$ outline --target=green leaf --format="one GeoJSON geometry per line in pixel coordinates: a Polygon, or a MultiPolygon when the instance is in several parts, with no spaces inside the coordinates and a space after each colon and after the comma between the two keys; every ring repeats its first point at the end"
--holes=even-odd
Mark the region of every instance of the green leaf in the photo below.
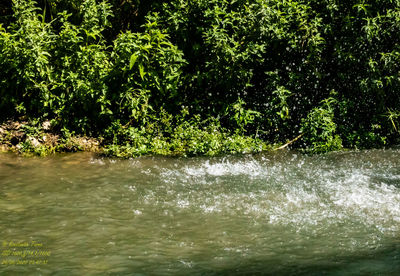
{"type": "Polygon", "coordinates": [[[130,58],[130,64],[129,66],[130,70],[131,70],[136,62],[136,61],[138,57],[136,54],[137,53],[133,54],[132,54],[130,58]]]}
{"type": "Polygon", "coordinates": [[[142,64],[139,64],[139,72],[142,79],[143,81],[144,79],[145,74],[146,76],[146,71],[145,73],[144,68],[142,64]]]}

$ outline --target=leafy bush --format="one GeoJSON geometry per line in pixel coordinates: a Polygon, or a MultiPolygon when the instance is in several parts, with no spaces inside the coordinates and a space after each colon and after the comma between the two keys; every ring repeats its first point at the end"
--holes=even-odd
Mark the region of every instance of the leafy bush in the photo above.
{"type": "Polygon", "coordinates": [[[54,44],[54,36],[50,29],[50,24],[42,21],[42,16],[37,14],[34,2],[30,0],[24,1],[14,1],[13,9],[15,21],[10,24],[7,29],[0,27],[0,65],[2,69],[0,73],[0,96],[1,98],[0,109],[6,111],[1,115],[4,116],[8,113],[16,111],[21,114],[29,113],[38,114],[43,104],[49,96],[49,86],[51,75],[53,70],[50,63],[51,52],[54,44]]]}
{"type": "Polygon", "coordinates": [[[131,33],[129,31],[118,36],[114,42],[114,46],[112,54],[113,68],[109,75],[108,82],[112,102],[117,102],[120,106],[115,106],[116,110],[123,118],[135,121],[145,121],[149,112],[153,106],[159,108],[169,108],[176,106],[176,101],[180,101],[178,91],[181,84],[181,68],[185,61],[184,61],[182,52],[168,40],[168,35],[159,29],[156,14],[148,18],[148,20],[143,33],[131,33]]]}
{"type": "Polygon", "coordinates": [[[400,2],[379,0],[363,1],[301,0],[297,1],[271,0],[174,0],[170,1],[64,0],[16,0],[0,5],[0,118],[28,117],[40,120],[52,120],[55,131],[67,130],[78,135],[104,136],[110,150],[118,155],[157,154],[217,154],[224,152],[256,151],[266,146],[257,139],[274,143],[280,143],[304,133],[303,140],[309,152],[323,152],[348,147],[362,148],[396,144],[400,141],[398,133],[398,113],[400,101],[400,2]],[[329,93],[339,91],[333,96],[329,93]]]}
{"type": "Polygon", "coordinates": [[[334,97],[329,97],[321,102],[321,105],[312,109],[308,114],[306,118],[302,120],[302,131],[304,134],[303,139],[306,147],[304,151],[314,153],[321,153],[338,150],[342,149],[342,141],[340,137],[336,134],[337,126],[334,120],[334,105],[338,103],[334,97]]]}
{"type": "Polygon", "coordinates": [[[81,25],[77,26],[68,21],[69,16],[65,13],[59,15],[59,19],[62,24],[59,32],[56,38],[56,47],[53,62],[57,67],[53,76],[52,97],[48,103],[53,111],[61,126],[67,126],[81,133],[88,132],[99,128],[104,127],[104,123],[110,121],[111,109],[111,103],[108,97],[108,88],[105,81],[111,69],[112,65],[108,48],[103,38],[102,33],[109,23],[109,18],[111,14],[110,6],[105,2],[96,4],[95,0],[87,0],[83,2],[81,9],[82,19],[81,25]]]}

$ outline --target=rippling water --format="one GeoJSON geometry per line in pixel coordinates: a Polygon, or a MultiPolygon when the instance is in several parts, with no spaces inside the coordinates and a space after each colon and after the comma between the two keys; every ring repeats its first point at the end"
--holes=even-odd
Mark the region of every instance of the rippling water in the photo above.
{"type": "Polygon", "coordinates": [[[0,275],[250,275],[400,275],[400,149],[328,154],[321,156],[306,156],[292,152],[267,153],[258,155],[184,159],[164,158],[142,158],[131,160],[117,160],[100,158],[90,154],[72,154],[43,158],[23,158],[8,154],[0,154],[0,275]],[[32,242],[41,244],[40,249],[49,256],[14,256],[19,252],[37,249],[32,247],[32,242]],[[30,260],[43,261],[39,264],[11,263],[30,260]]]}

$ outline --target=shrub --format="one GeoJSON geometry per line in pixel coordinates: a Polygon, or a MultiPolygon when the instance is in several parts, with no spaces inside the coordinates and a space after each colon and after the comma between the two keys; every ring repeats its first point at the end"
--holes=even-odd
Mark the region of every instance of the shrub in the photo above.
{"type": "Polygon", "coordinates": [[[305,149],[306,152],[315,153],[321,153],[338,150],[342,149],[342,141],[339,135],[336,134],[337,125],[334,121],[334,105],[337,104],[337,100],[333,97],[329,97],[321,102],[320,106],[312,109],[308,114],[306,118],[302,120],[302,127],[301,129],[304,134],[303,139],[305,143],[306,148],[305,149]]]}

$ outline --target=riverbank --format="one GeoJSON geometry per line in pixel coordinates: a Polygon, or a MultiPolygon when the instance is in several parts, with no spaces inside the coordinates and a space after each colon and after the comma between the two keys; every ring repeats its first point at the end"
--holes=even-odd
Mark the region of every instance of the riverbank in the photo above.
{"type": "Polygon", "coordinates": [[[12,152],[27,156],[45,156],[56,153],[71,152],[94,152],[106,156],[128,158],[146,155],[179,156],[196,156],[200,155],[211,156],[224,154],[253,153],[283,148],[289,144],[270,145],[260,139],[237,133],[231,133],[221,127],[217,123],[198,124],[183,122],[175,127],[170,133],[156,133],[148,128],[140,130],[118,126],[118,131],[111,131],[112,135],[93,137],[78,135],[64,128],[60,130],[53,126],[53,122],[49,120],[29,120],[22,118],[16,120],[8,120],[0,124],[0,152],[12,152]]]}
{"type": "Polygon", "coordinates": [[[59,152],[75,152],[80,151],[95,152],[99,153],[103,152],[101,144],[101,140],[91,137],[75,135],[61,131],[57,131],[52,128],[50,121],[36,122],[31,122],[21,119],[23,120],[8,120],[0,125],[0,152],[13,152],[25,155],[36,155],[43,156],[59,152]]]}

